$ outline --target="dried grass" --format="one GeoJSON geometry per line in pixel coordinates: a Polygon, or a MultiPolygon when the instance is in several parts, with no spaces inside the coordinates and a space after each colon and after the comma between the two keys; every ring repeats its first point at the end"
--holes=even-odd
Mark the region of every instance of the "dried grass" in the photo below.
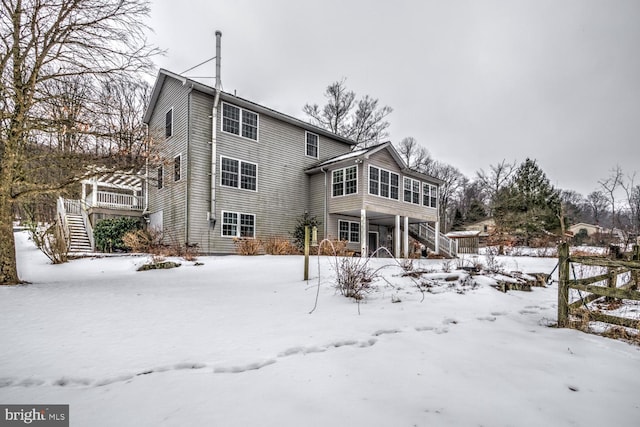
{"type": "Polygon", "coordinates": [[[249,256],[258,255],[262,252],[263,248],[262,242],[258,239],[246,238],[233,238],[236,250],[236,254],[249,256]]]}
{"type": "Polygon", "coordinates": [[[296,245],[292,243],[289,239],[282,237],[275,236],[268,238],[264,244],[264,253],[272,255],[293,255],[300,254],[300,252],[296,245]]]}

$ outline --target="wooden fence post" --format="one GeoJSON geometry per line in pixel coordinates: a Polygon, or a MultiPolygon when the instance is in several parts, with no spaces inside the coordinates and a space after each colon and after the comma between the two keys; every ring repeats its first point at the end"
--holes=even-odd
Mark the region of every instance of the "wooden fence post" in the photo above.
{"type": "Polygon", "coordinates": [[[640,245],[636,244],[637,245],[633,245],[632,260],[635,261],[640,261],[640,245]]]}
{"type": "Polygon", "coordinates": [[[304,229],[304,280],[309,280],[309,263],[310,241],[310,226],[306,225],[304,229]]]}
{"type": "Polygon", "coordinates": [[[567,242],[561,242],[558,248],[558,258],[559,262],[558,269],[559,278],[558,293],[558,314],[557,327],[568,327],[569,303],[569,290],[570,270],[569,247],[567,242]]]}

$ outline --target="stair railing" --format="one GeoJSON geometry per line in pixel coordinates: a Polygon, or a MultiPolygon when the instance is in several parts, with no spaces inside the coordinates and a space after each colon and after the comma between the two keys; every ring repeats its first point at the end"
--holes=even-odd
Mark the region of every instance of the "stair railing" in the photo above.
{"type": "Polygon", "coordinates": [[[67,218],[67,211],[65,205],[65,199],[59,197],[57,201],[57,213],[59,221],[59,227],[61,228],[63,237],[65,240],[67,250],[69,250],[71,241],[70,237],[70,233],[67,218]]]}

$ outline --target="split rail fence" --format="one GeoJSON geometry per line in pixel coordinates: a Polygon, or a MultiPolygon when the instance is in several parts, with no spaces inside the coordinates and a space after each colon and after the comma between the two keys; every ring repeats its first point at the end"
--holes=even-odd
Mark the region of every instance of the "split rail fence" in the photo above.
{"type": "Polygon", "coordinates": [[[570,316],[576,316],[589,321],[597,321],[640,330],[640,319],[615,316],[588,309],[586,305],[604,297],[625,300],[631,300],[640,301],[640,293],[638,289],[640,281],[640,248],[635,245],[632,260],[623,260],[583,256],[570,256],[568,243],[561,243],[558,248],[559,264],[558,313],[558,327],[571,327],[570,316]],[[590,277],[577,279],[571,279],[572,263],[606,268],[606,273],[590,277]],[[573,302],[569,302],[570,288],[589,294],[573,302]],[[618,276],[627,273],[629,278],[624,284],[618,287],[618,276]],[[606,286],[595,285],[600,282],[606,283],[606,286]]]}

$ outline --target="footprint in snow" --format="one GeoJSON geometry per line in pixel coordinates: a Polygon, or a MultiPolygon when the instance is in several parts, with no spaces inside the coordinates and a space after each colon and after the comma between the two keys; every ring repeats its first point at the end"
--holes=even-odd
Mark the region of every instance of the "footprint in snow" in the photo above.
{"type": "Polygon", "coordinates": [[[268,359],[260,362],[256,362],[244,365],[236,366],[222,366],[214,368],[214,373],[241,373],[254,370],[257,370],[269,365],[276,363],[276,359],[268,359]]]}
{"type": "Polygon", "coordinates": [[[488,321],[493,322],[498,318],[494,316],[480,316],[482,317],[477,317],[477,320],[484,321],[488,321]]]}

